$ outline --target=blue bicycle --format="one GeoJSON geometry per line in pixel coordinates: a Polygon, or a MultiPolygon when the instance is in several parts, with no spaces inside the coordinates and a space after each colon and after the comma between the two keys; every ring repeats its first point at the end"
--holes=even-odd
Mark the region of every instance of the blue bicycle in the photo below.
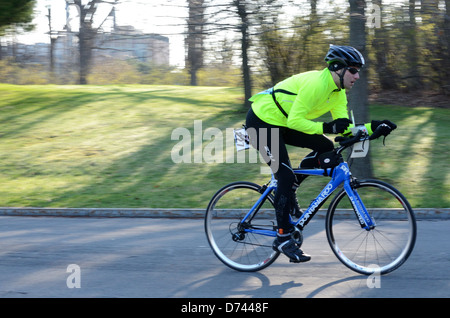
{"type": "MultiPolygon", "coordinates": [[[[375,134],[370,137],[361,130],[353,138],[336,137],[340,144],[333,152],[337,160],[335,164],[326,168],[293,170],[299,179],[309,176],[327,176],[332,178],[300,217],[291,216],[291,220],[296,229],[292,236],[300,247],[303,241],[303,231],[309,222],[335,190],[338,189],[327,210],[325,218],[325,230],[330,247],[336,256],[345,266],[361,274],[370,275],[374,273],[387,274],[400,267],[408,258],[414,248],[417,229],[414,213],[406,198],[393,186],[378,180],[359,180],[352,176],[348,163],[343,160],[342,153],[347,148],[362,148],[375,138],[375,134]]],[[[236,270],[251,272],[261,270],[269,266],[276,260],[280,253],[272,248],[272,243],[276,235],[276,220],[273,194],[277,187],[277,180],[273,176],[267,184],[261,186],[255,183],[242,181],[228,184],[219,190],[210,201],[205,214],[205,230],[208,241],[215,255],[226,265],[236,270]]]]}

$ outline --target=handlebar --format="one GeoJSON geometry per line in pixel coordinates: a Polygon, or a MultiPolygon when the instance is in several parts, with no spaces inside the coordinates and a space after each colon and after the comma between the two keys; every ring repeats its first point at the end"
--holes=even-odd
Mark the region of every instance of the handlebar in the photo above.
{"type": "Polygon", "coordinates": [[[351,137],[347,137],[339,136],[335,138],[335,142],[338,142],[340,145],[342,149],[342,150],[349,147],[358,142],[366,140],[370,138],[366,133],[360,130],[359,130],[357,134],[355,136],[351,137]]]}
{"type": "MultiPolygon", "coordinates": [[[[341,147],[338,149],[338,153],[347,148],[355,144],[355,143],[367,140],[373,140],[383,136],[386,138],[387,134],[383,132],[384,127],[389,127],[389,126],[385,124],[381,124],[373,133],[373,134],[369,136],[366,132],[362,130],[358,130],[358,131],[355,136],[351,137],[347,137],[339,136],[335,138],[335,142],[339,143],[341,147]]],[[[384,144],[384,139],[383,142],[384,144]]]]}

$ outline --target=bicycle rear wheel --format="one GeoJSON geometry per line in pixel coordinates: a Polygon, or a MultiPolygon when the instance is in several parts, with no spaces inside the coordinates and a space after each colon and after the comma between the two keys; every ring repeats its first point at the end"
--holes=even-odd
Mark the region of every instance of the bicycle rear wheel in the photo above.
{"type": "Polygon", "coordinates": [[[414,213],[408,202],[400,192],[389,184],[376,180],[357,181],[353,187],[358,193],[367,210],[376,223],[375,228],[370,230],[363,229],[360,225],[346,192],[342,190],[338,193],[329,206],[326,218],[326,229],[328,241],[334,253],[341,262],[352,270],[362,274],[369,275],[375,273],[386,274],[400,267],[407,259],[411,253],[415,244],[417,228],[414,213]]]}
{"type": "Polygon", "coordinates": [[[262,187],[256,184],[248,182],[236,182],[228,185],[219,190],[212,198],[206,210],[204,227],[208,241],[215,255],[226,265],[238,271],[254,272],[262,269],[273,263],[279,255],[279,252],[273,250],[272,245],[276,232],[276,218],[272,194],[268,195],[254,214],[244,222],[241,222],[243,218],[262,195],[262,187]],[[256,230],[265,231],[266,235],[252,232],[256,230]]]}

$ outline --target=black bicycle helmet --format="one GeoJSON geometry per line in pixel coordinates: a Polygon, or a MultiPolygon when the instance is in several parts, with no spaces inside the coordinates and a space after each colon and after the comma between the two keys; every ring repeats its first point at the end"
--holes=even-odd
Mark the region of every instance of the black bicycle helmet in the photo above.
{"type": "Polygon", "coordinates": [[[325,57],[325,60],[330,66],[333,70],[337,70],[341,68],[350,66],[359,67],[363,67],[365,63],[364,58],[360,52],[354,48],[350,46],[344,46],[330,45],[329,51],[325,57]]]}
{"type": "Polygon", "coordinates": [[[334,71],[335,72],[341,69],[345,69],[339,74],[340,81],[340,85],[339,90],[344,88],[344,76],[346,71],[348,67],[358,67],[360,68],[364,66],[365,62],[364,58],[360,52],[354,48],[350,46],[342,46],[330,45],[329,51],[325,57],[325,61],[330,65],[328,67],[330,71],[334,71]]]}

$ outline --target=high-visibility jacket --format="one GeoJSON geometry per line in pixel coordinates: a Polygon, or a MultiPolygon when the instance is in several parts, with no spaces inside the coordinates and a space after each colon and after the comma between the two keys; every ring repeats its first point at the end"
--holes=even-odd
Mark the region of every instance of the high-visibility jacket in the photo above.
{"type": "MultiPolygon", "coordinates": [[[[323,123],[312,121],[330,111],[333,119],[342,118],[349,118],[347,106],[347,99],[345,89],[339,90],[332,77],[330,70],[326,68],[321,71],[311,71],[294,75],[278,83],[272,88],[259,93],[251,97],[253,112],[262,120],[270,124],[278,126],[291,128],[309,134],[323,134],[323,123]]],[[[349,134],[352,123],[343,135],[349,134]]],[[[366,125],[371,135],[370,124],[366,125]]]]}

